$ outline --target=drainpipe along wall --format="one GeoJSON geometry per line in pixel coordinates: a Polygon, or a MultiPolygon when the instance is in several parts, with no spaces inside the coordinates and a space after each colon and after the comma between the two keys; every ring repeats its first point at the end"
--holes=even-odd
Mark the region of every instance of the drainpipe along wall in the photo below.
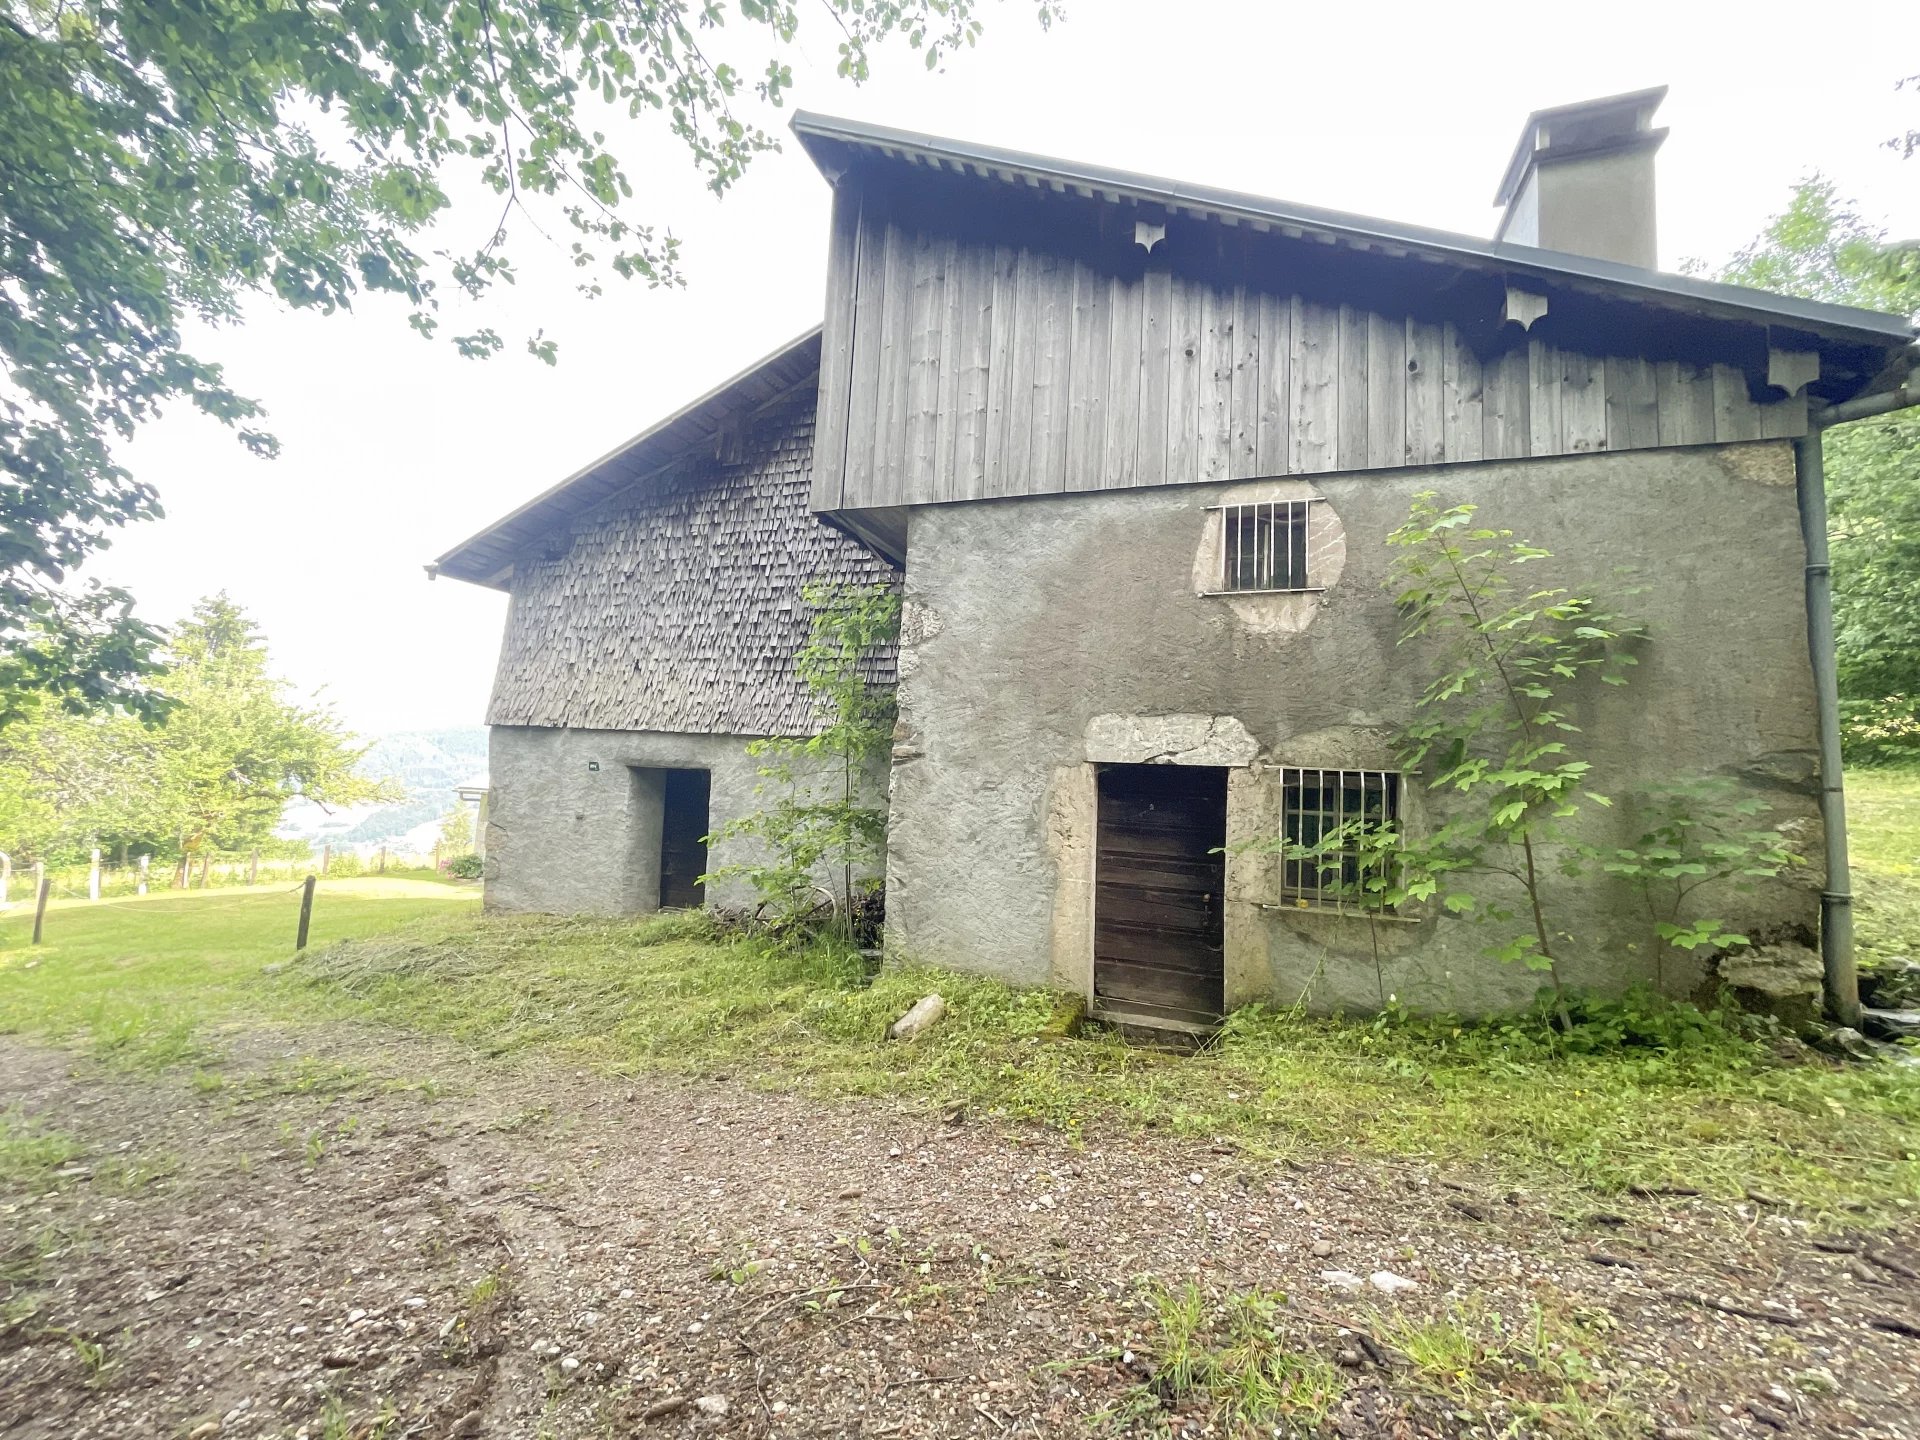
{"type": "Polygon", "coordinates": [[[1827,407],[1811,416],[1808,435],[1795,441],[1798,501],[1806,552],[1805,586],[1811,666],[1816,689],[1821,801],[1827,879],[1822,894],[1821,940],[1825,994],[1829,1009],[1841,1023],[1858,1028],[1861,1016],[1854,951],[1849,854],[1842,763],[1823,450],[1824,431],[1834,425],[1920,405],[1920,387],[1911,385],[1827,407]]]}

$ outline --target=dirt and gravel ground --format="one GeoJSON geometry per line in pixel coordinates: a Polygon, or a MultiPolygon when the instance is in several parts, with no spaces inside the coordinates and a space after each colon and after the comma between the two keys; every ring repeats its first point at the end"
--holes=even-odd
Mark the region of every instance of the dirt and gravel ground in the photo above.
{"type": "Polygon", "coordinates": [[[1299,1353],[1334,1361],[1340,1393],[1321,1425],[1340,1436],[1666,1431],[1670,1436],[1920,1436],[1920,1258],[1911,1233],[1849,1239],[1764,1202],[1729,1207],[1686,1196],[1545,1198],[1506,1191],[1490,1178],[1361,1161],[1267,1162],[1227,1146],[1111,1133],[1079,1144],[983,1118],[761,1093],[740,1083],[504,1072],[416,1043],[345,1031],[326,1036],[235,1035],[221,1078],[113,1072],[67,1051],[0,1036],[0,1106],[75,1138],[83,1152],[50,1177],[18,1177],[0,1192],[0,1430],[6,1437],[206,1437],[981,1436],[1223,1432],[1203,1394],[1174,1399],[1150,1288],[1284,1292],[1272,1324],[1299,1353]],[[1447,1356],[1405,1349],[1409,1335],[1524,1332],[1552,1333],[1581,1402],[1561,1408],[1525,1362],[1447,1379],[1447,1356]],[[1372,1286],[1377,1271],[1415,1282],[1391,1295],[1372,1286]]]}

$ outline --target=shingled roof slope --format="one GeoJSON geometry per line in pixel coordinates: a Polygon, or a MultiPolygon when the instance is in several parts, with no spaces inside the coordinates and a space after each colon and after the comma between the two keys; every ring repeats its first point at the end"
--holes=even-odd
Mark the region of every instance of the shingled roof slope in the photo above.
{"type": "MultiPolygon", "coordinates": [[[[711,444],[595,511],[548,524],[544,541],[514,564],[508,623],[487,720],[489,724],[755,736],[814,734],[818,724],[809,695],[794,673],[794,656],[807,639],[812,618],[800,592],[810,582],[862,585],[897,583],[898,573],[858,542],[817,520],[809,510],[816,384],[805,384],[729,433],[720,456],[711,444]]],[[[872,657],[870,680],[893,683],[892,651],[872,657]]]]}
{"type": "Polygon", "coordinates": [[[722,432],[759,408],[818,377],[821,329],[815,327],[646,429],[440,556],[426,567],[430,575],[443,575],[504,590],[516,556],[548,533],[694,451],[712,449],[722,432]]]}

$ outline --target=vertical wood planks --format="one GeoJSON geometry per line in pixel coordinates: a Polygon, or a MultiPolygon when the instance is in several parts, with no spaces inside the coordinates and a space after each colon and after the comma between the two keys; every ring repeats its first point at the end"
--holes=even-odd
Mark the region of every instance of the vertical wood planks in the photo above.
{"type": "Polygon", "coordinates": [[[810,500],[815,509],[837,509],[842,498],[847,459],[848,407],[851,391],[858,247],[860,235],[860,191],[849,181],[835,187],[829,237],[827,289],[823,326],[821,367],[810,500]]]}
{"type": "Polygon", "coordinates": [[[1529,355],[1525,344],[1510,349],[1483,367],[1483,457],[1487,459],[1523,458],[1532,452],[1529,416],[1529,355]]]}
{"type": "Polygon", "coordinates": [[[1174,328],[1174,281],[1166,262],[1150,260],[1143,283],[1143,315],[1135,483],[1139,485],[1161,484],[1168,480],[1168,446],[1171,418],[1169,387],[1174,328]]]}
{"type": "Polygon", "coordinates": [[[1444,402],[1445,334],[1443,326],[1410,319],[1405,324],[1406,359],[1405,442],[1403,463],[1417,467],[1446,460],[1444,402]]]}
{"type": "Polygon", "coordinates": [[[1108,278],[1085,264],[1076,264],[1073,273],[1073,310],[1072,319],[1069,416],[1065,484],[1068,490],[1093,490],[1106,486],[1106,432],[1109,397],[1109,363],[1115,346],[1109,317],[1111,290],[1108,278]]]}
{"type": "Polygon", "coordinates": [[[1757,407],[1762,438],[1794,438],[1808,433],[1808,402],[1806,394],[1803,390],[1789,397],[1757,407]]]}
{"type": "Polygon", "coordinates": [[[1018,252],[1012,308],[1012,332],[1008,362],[1011,367],[1009,402],[1003,439],[1005,494],[1018,495],[1035,493],[1044,488],[1036,483],[1033,461],[1033,421],[1043,286],[1048,278],[1036,253],[1023,249],[1018,252]]]}
{"type": "Polygon", "coordinates": [[[1070,381],[1071,337],[1074,297],[1072,264],[1045,256],[1036,267],[1036,352],[1033,374],[1033,408],[1030,438],[1032,490],[1043,492],[1065,489],[1070,410],[1068,393],[1070,381]]]}
{"type": "Polygon", "coordinates": [[[1442,395],[1443,413],[1443,451],[1447,461],[1466,462],[1481,460],[1484,455],[1484,388],[1483,367],[1478,357],[1463,342],[1455,326],[1450,323],[1443,328],[1443,352],[1442,395]]]}
{"type": "Polygon", "coordinates": [[[1169,380],[1166,442],[1167,450],[1165,478],[1166,483],[1189,483],[1199,478],[1199,445],[1202,350],[1202,333],[1205,323],[1205,287],[1196,281],[1175,276],[1172,283],[1171,327],[1169,331],[1169,380]]]}
{"type": "Polygon", "coordinates": [[[1583,453],[1607,449],[1607,420],[1603,361],[1570,351],[1562,351],[1560,356],[1563,376],[1562,411],[1562,452],[1583,453]]]}
{"type": "Polygon", "coordinates": [[[1661,445],[1692,445],[1712,443],[1714,436],[1713,396],[1710,376],[1694,365],[1677,361],[1662,361],[1655,364],[1655,383],[1658,439],[1661,445]]]}
{"type": "Polygon", "coordinates": [[[1606,431],[1607,448],[1614,450],[1646,448],[1659,444],[1657,383],[1653,363],[1641,357],[1608,357],[1604,362],[1606,431]]]}
{"type": "Polygon", "coordinates": [[[1564,454],[1562,415],[1563,382],[1560,355],[1557,348],[1538,339],[1528,341],[1528,376],[1529,453],[1537,457],[1564,454]]]}
{"type": "Polygon", "coordinates": [[[1368,394],[1367,437],[1363,463],[1370,468],[1397,467],[1405,463],[1406,435],[1406,344],[1404,323],[1375,314],[1367,315],[1366,360],[1368,394]]]}
{"type": "Polygon", "coordinates": [[[906,474],[908,388],[914,335],[913,325],[914,237],[891,222],[886,229],[881,375],[874,461],[866,493],[872,503],[884,503],[900,489],[906,474]]]}
{"type": "Polygon", "coordinates": [[[1116,276],[1108,280],[1109,327],[1112,352],[1108,359],[1103,486],[1118,488],[1132,486],[1137,482],[1144,346],[1144,285],[1116,276]]]}
{"type": "Polygon", "coordinates": [[[935,494],[940,483],[938,440],[942,393],[942,355],[947,329],[946,300],[947,268],[953,247],[951,240],[939,240],[922,231],[914,237],[910,250],[911,310],[913,329],[906,359],[908,368],[902,470],[910,494],[935,494]]]}
{"type": "Polygon", "coordinates": [[[1749,396],[1747,382],[1742,372],[1732,366],[1717,364],[1712,367],[1715,425],[1714,439],[1720,443],[1760,439],[1761,433],[1757,411],[1749,396]]]}
{"type": "Polygon", "coordinates": [[[1334,469],[1337,443],[1337,378],[1338,318],[1336,310],[1296,298],[1291,305],[1292,342],[1291,371],[1291,457],[1288,469],[1293,473],[1319,473],[1334,469]]]}
{"type": "Polygon", "coordinates": [[[1259,297],[1243,285],[1235,287],[1233,302],[1233,329],[1228,478],[1241,479],[1258,475],[1257,454],[1261,409],[1260,378],[1259,297]]]}
{"type": "Polygon", "coordinates": [[[1235,310],[1232,292],[1210,285],[1201,291],[1200,353],[1197,374],[1199,387],[1196,423],[1196,453],[1197,479],[1204,481],[1226,480],[1231,472],[1235,348],[1235,310]]]}
{"type": "Polygon", "coordinates": [[[882,382],[885,321],[886,229],[884,218],[864,211],[855,259],[856,265],[851,377],[848,401],[842,503],[850,506],[865,503],[874,492],[880,391],[882,382]]]}
{"type": "Polygon", "coordinates": [[[1285,297],[1263,292],[1258,297],[1257,343],[1258,355],[1257,396],[1258,414],[1255,447],[1255,473],[1262,477],[1288,474],[1291,462],[1291,365],[1292,347],[1291,302],[1285,297]]]}
{"type": "MultiPolygon", "coordinates": [[[[837,196],[822,354],[813,499],[817,508],[905,505],[983,497],[1491,460],[1784,437],[1805,433],[1805,397],[1756,403],[1739,368],[1580,353],[1513,332],[1507,349],[1484,360],[1455,325],[1202,280],[1161,253],[1133,257],[1115,271],[1085,259],[904,229],[852,190],[837,196]]],[[[1234,268],[1202,255],[1208,277],[1234,268]]]]}
{"type": "Polygon", "coordinates": [[[1008,488],[1004,439],[1010,422],[1013,369],[1012,349],[1018,252],[1008,245],[994,246],[987,356],[987,391],[986,424],[982,442],[983,473],[980,494],[988,496],[1016,493],[1008,488]]]}
{"type": "Polygon", "coordinates": [[[1369,353],[1367,311],[1343,304],[1338,311],[1337,326],[1338,344],[1336,390],[1336,463],[1343,469],[1362,469],[1369,465],[1369,416],[1370,394],[1368,383],[1369,353]]]}
{"type": "Polygon", "coordinates": [[[972,277],[969,269],[970,249],[950,240],[944,250],[945,280],[940,340],[939,379],[934,452],[934,478],[929,494],[939,499],[951,499],[964,492],[957,489],[959,434],[967,419],[962,380],[976,301],[969,291],[972,277]]]}

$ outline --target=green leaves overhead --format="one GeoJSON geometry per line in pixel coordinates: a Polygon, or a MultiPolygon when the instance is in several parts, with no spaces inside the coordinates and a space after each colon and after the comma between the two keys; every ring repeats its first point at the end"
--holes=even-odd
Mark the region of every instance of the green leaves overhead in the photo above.
{"type": "MultiPolygon", "coordinates": [[[[0,401],[0,646],[37,648],[39,658],[0,685],[46,685],[69,696],[137,699],[154,632],[113,620],[114,597],[73,605],[57,595],[63,578],[123,524],[160,515],[156,493],[117,462],[112,448],[168,403],[186,404],[234,429],[251,450],[273,454],[257,403],[232,389],[220,368],[183,348],[184,320],[234,321],[249,294],[328,314],[372,293],[398,300],[422,335],[438,333],[447,294],[476,297],[513,278],[517,240],[566,241],[585,293],[598,294],[604,273],[657,286],[680,284],[678,242],[648,206],[644,175],[631,174],[609,129],[665,129],[715,193],[724,193],[777,138],[755,118],[783,102],[794,80],[782,55],[799,33],[801,9],[782,0],[343,0],[315,5],[266,0],[0,0],[0,401]],[[476,178],[500,203],[462,238],[428,250],[422,233],[449,209],[448,174],[476,178]]],[[[874,47],[896,37],[938,61],[978,38],[977,0],[823,0],[813,15],[832,22],[843,75],[865,79],[874,47]]],[[[503,337],[485,325],[450,338],[461,354],[482,358],[504,349],[503,337]]],[[[552,364],[556,342],[536,333],[527,351],[552,364]]],[[[0,724],[18,707],[19,689],[0,693],[0,724]]],[[[1043,24],[1057,13],[1053,0],[1036,0],[1043,24]]]]}

